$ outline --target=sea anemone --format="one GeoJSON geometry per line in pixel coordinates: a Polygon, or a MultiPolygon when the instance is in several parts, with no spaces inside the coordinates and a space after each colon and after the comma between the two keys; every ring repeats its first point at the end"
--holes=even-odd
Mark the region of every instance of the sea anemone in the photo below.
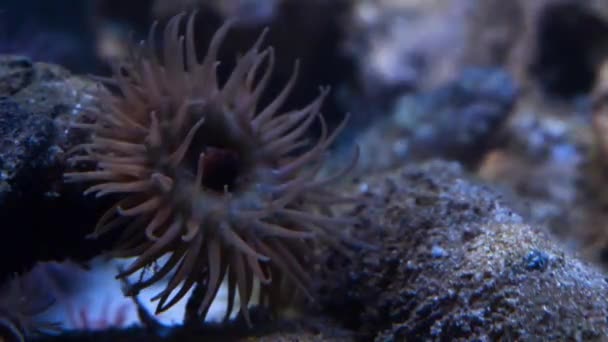
{"type": "Polygon", "coordinates": [[[310,296],[311,279],[307,269],[310,265],[314,243],[320,239],[340,243],[344,226],[354,223],[350,217],[335,216],[330,209],[333,205],[352,201],[333,192],[330,185],[342,178],[357,163],[358,149],[349,165],[332,175],[316,177],[324,163],[326,150],[346,124],[347,118],[330,134],[319,110],[329,90],[323,87],[318,97],[305,107],[286,112],[279,112],[296,81],[299,66],[296,61],[292,76],[278,94],[263,107],[259,100],[271,77],[275,58],[272,47],[261,49],[266,30],[250,49],[240,57],[225,82],[218,82],[216,60],[220,43],[225,39],[232,22],[228,20],[214,35],[201,62],[196,55],[194,35],[195,12],[188,17],[182,35],[180,29],[185,13],[171,18],[163,32],[163,46],[158,51],[155,43],[157,23],[153,23],[146,41],[131,45],[128,59],[113,63],[113,77],[104,80],[115,92],[100,89],[95,95],[100,101],[98,108],[92,110],[93,121],[74,123],[75,127],[87,129],[92,133],[91,141],[77,146],[84,153],[71,157],[73,161],[93,162],[97,169],[66,173],[65,180],[72,182],[90,181],[95,183],[84,192],[99,195],[119,194],[122,198],[100,218],[93,237],[120,228],[119,240],[111,254],[116,257],[137,257],[118,277],[123,278],[156,263],[167,252],[170,256],[150,277],[133,284],[132,291],[136,293],[170,275],[167,285],[153,300],[159,300],[156,311],[161,312],[175,304],[195,285],[203,295],[196,302],[198,317],[205,317],[223,279],[227,276],[228,292],[228,318],[238,292],[241,313],[250,325],[247,307],[252,300],[254,284],[260,283],[259,304],[275,309],[298,290],[310,296]],[[317,143],[309,143],[307,132],[316,120],[321,124],[317,143]]]}
{"type": "Polygon", "coordinates": [[[30,337],[46,333],[59,332],[59,326],[57,323],[47,322],[39,318],[39,315],[48,309],[54,303],[54,299],[47,295],[41,295],[40,288],[34,288],[34,286],[22,277],[14,276],[0,290],[0,341],[4,341],[3,337],[12,340],[24,341],[30,337]]]}

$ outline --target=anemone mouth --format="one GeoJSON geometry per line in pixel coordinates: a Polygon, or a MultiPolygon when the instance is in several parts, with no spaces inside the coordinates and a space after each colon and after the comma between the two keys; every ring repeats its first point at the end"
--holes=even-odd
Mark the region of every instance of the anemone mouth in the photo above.
{"type": "Polygon", "coordinates": [[[112,254],[119,257],[136,257],[135,261],[117,276],[124,277],[147,268],[165,254],[171,255],[150,277],[131,285],[133,294],[169,276],[167,286],[153,299],[158,301],[157,312],[166,310],[186,295],[192,287],[199,289],[190,297],[196,304],[195,315],[204,318],[222,282],[226,277],[229,292],[227,312],[231,313],[237,292],[240,299],[240,311],[249,323],[247,306],[251,302],[254,284],[261,283],[260,304],[278,308],[296,290],[309,295],[310,279],[307,269],[310,265],[315,237],[322,236],[327,240],[340,240],[340,227],[354,223],[352,219],[332,216],[331,205],[358,200],[339,196],[332,191],[331,185],[342,178],[356,164],[358,152],[351,163],[336,174],[320,179],[317,174],[323,164],[325,151],[344,127],[346,119],[330,134],[319,110],[329,90],[323,87],[318,97],[305,107],[283,113],[279,111],[294,85],[298,72],[297,61],[292,76],[277,97],[262,108],[258,108],[258,99],[266,87],[274,66],[273,48],[260,49],[265,33],[239,60],[227,80],[221,85],[216,78],[217,52],[232,22],[225,23],[212,38],[205,56],[201,61],[195,53],[194,13],[186,20],[185,35],[180,35],[181,13],[170,20],[163,33],[163,44],[159,54],[155,45],[156,23],[152,26],[148,40],[133,46],[129,59],[114,65],[112,78],[103,80],[118,89],[118,95],[101,89],[96,95],[103,105],[91,110],[95,123],[72,125],[92,131],[91,141],[80,146],[83,154],[73,157],[72,161],[93,161],[97,165],[95,170],[65,173],[66,181],[95,183],[84,192],[98,195],[118,194],[124,196],[99,219],[94,236],[120,229],[120,236],[112,254]],[[315,144],[308,144],[307,131],[316,120],[321,123],[321,133],[315,144]]]}
{"type": "Polygon", "coordinates": [[[251,182],[251,175],[256,164],[252,157],[252,146],[246,146],[237,138],[233,138],[223,122],[212,122],[214,115],[210,115],[194,136],[191,146],[186,153],[182,167],[186,168],[192,176],[196,175],[197,170],[200,166],[204,171],[198,184],[202,191],[217,195],[222,195],[226,193],[237,193],[246,191],[251,182]]]}
{"type": "Polygon", "coordinates": [[[237,152],[231,149],[225,148],[219,148],[211,146],[205,149],[203,163],[203,167],[205,171],[201,180],[201,187],[218,193],[227,192],[235,192],[239,178],[242,178],[241,171],[243,166],[241,158],[237,152]]]}

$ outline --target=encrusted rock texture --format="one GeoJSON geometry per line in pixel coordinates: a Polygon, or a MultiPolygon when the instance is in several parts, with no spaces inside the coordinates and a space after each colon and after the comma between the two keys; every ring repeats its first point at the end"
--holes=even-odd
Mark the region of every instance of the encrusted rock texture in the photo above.
{"type": "Polygon", "coordinates": [[[369,200],[369,206],[360,208],[358,214],[363,224],[352,232],[359,239],[377,248],[360,250],[355,258],[346,258],[333,251],[325,252],[319,274],[323,296],[322,305],[346,326],[357,331],[367,338],[379,341],[422,340],[584,340],[600,338],[608,333],[608,284],[603,273],[568,253],[543,231],[529,225],[506,205],[494,191],[467,176],[459,164],[436,161],[359,179],[353,191],[365,191],[369,200]]]}
{"type": "Polygon", "coordinates": [[[59,66],[45,63],[34,63],[26,57],[14,56],[0,56],[0,218],[3,230],[0,242],[0,258],[11,262],[0,263],[0,279],[5,279],[13,273],[27,271],[35,262],[81,256],[83,260],[90,258],[101,252],[98,242],[91,242],[84,239],[95,219],[89,215],[96,215],[94,205],[83,204],[79,189],[64,189],[62,175],[65,166],[65,153],[78,141],[84,137],[66,128],[65,124],[70,118],[81,114],[83,108],[91,104],[87,91],[98,85],[84,77],[72,75],[69,71],[59,66]]]}
{"type": "Polygon", "coordinates": [[[566,252],[543,231],[527,225],[520,216],[502,203],[502,199],[486,185],[471,179],[457,163],[436,161],[361,178],[353,182],[349,191],[366,194],[367,202],[354,210],[362,222],[350,233],[365,244],[348,257],[333,250],[325,250],[321,256],[323,260],[315,275],[320,295],[316,311],[305,313],[299,318],[304,324],[255,322],[258,328],[247,333],[235,333],[235,327],[218,330],[167,328],[172,333],[156,334],[140,330],[91,333],[74,337],[79,341],[88,336],[97,340],[110,335],[119,340],[121,336],[151,340],[192,340],[196,337],[241,338],[250,341],[345,341],[374,339],[378,341],[429,339],[437,340],[556,339],[584,340],[600,338],[608,333],[608,284],[603,273],[566,252]],[[319,310],[334,321],[318,321],[319,310]]]}

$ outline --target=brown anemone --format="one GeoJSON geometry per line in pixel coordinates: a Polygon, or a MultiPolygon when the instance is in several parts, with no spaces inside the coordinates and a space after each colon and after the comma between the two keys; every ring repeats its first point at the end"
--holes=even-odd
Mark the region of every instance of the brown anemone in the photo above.
{"type": "Polygon", "coordinates": [[[163,45],[158,52],[155,43],[157,23],[153,24],[147,40],[138,45],[132,45],[128,60],[113,64],[113,77],[105,81],[117,90],[116,95],[103,89],[96,95],[102,104],[94,112],[94,122],[74,125],[92,131],[91,142],[80,145],[81,155],[74,157],[73,161],[93,161],[97,166],[95,170],[67,173],[66,181],[90,181],[96,183],[84,192],[98,195],[119,194],[123,197],[102,216],[94,232],[95,236],[119,228],[121,236],[112,254],[117,257],[138,257],[117,277],[125,277],[156,263],[165,253],[170,255],[151,276],[133,285],[135,293],[170,275],[166,288],[153,299],[158,300],[157,313],[177,303],[195,285],[202,290],[196,314],[205,317],[222,281],[226,275],[229,293],[227,316],[231,311],[238,292],[241,312],[249,323],[247,307],[251,300],[254,283],[260,282],[260,304],[275,307],[297,289],[307,294],[311,279],[307,271],[312,253],[311,244],[320,238],[338,240],[343,226],[353,223],[350,218],[332,216],[329,206],[351,200],[332,193],[331,185],[351,169],[357,159],[337,174],[319,179],[316,175],[323,164],[325,151],[345,125],[346,119],[330,134],[319,111],[329,89],[321,89],[320,95],[306,107],[282,113],[278,112],[293,87],[298,73],[297,61],[291,77],[277,96],[262,109],[259,100],[270,79],[275,59],[272,48],[261,49],[264,33],[246,53],[239,58],[227,80],[220,85],[216,74],[218,50],[230,27],[229,21],[216,32],[202,61],[195,54],[194,28],[195,14],[186,19],[184,35],[179,35],[184,13],[170,19],[163,33],[163,45]],[[313,144],[308,143],[307,131],[316,120],[321,126],[320,138],[313,144]]]}

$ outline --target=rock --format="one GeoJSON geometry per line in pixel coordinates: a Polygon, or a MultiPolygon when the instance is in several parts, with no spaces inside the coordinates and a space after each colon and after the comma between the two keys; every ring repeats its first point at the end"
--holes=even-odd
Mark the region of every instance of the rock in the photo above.
{"type": "Polygon", "coordinates": [[[552,232],[561,237],[568,236],[581,225],[578,202],[582,199],[580,191],[582,182],[586,177],[585,166],[589,161],[593,144],[589,124],[585,117],[586,105],[578,106],[559,104],[553,105],[524,97],[501,131],[501,144],[487,154],[478,171],[481,177],[516,194],[517,198],[510,201],[513,208],[526,217],[527,221],[536,225],[548,226],[552,232]]]}
{"type": "Polygon", "coordinates": [[[524,31],[516,45],[511,64],[514,71],[522,81],[540,88],[545,92],[552,95],[566,98],[584,95],[592,89],[601,63],[608,55],[608,4],[604,1],[549,0],[531,1],[520,1],[524,18],[522,25],[524,31]],[[567,50],[571,53],[562,53],[567,50]]]}
{"type": "Polygon", "coordinates": [[[391,117],[384,120],[378,120],[355,138],[362,151],[358,169],[363,172],[370,172],[398,166],[406,162],[418,161],[438,157],[461,161],[469,165],[474,165],[483,158],[484,154],[492,145],[492,139],[509,115],[518,95],[513,79],[504,70],[495,68],[467,68],[462,71],[457,79],[438,88],[400,97],[393,109],[391,117]]]}
{"type": "Polygon", "coordinates": [[[521,99],[514,112],[500,133],[499,144],[487,154],[476,172],[483,179],[491,183],[505,195],[505,201],[532,225],[545,228],[570,248],[579,252],[587,259],[606,266],[608,261],[608,214],[605,210],[608,200],[605,189],[608,183],[605,163],[603,125],[605,111],[600,90],[593,105],[587,100],[555,102],[529,95],[521,99]]]}
{"type": "Polygon", "coordinates": [[[24,341],[36,336],[56,332],[60,329],[55,322],[47,321],[40,317],[54,302],[54,298],[47,293],[48,289],[39,285],[41,283],[35,283],[25,275],[24,277],[14,277],[0,287],[0,341],[24,341]]]}
{"type": "Polygon", "coordinates": [[[33,73],[31,61],[25,57],[13,57],[7,56],[1,59],[0,72],[1,77],[0,82],[1,85],[0,92],[3,96],[9,96],[24,88],[32,82],[33,73]]]}
{"type": "Polygon", "coordinates": [[[377,1],[361,0],[354,2],[344,30],[347,34],[345,39],[344,48],[346,54],[351,55],[355,62],[358,87],[363,96],[373,101],[382,101],[396,94],[422,88],[434,87],[449,80],[458,70],[463,52],[462,45],[465,34],[465,27],[462,16],[464,10],[463,1],[448,2],[442,1],[399,1],[385,0],[377,1]]]}
{"type": "Polygon", "coordinates": [[[465,64],[490,67],[505,66],[511,62],[515,48],[525,34],[525,14],[524,10],[525,6],[521,0],[508,1],[494,0],[486,0],[484,1],[476,1],[467,14],[466,39],[463,59],[465,64]]]}
{"type": "Polygon", "coordinates": [[[518,1],[507,2],[498,0],[476,1],[363,0],[354,0],[350,14],[345,22],[345,53],[354,57],[358,86],[361,95],[371,101],[391,100],[395,96],[415,90],[433,88],[453,80],[463,68],[470,66],[489,67],[505,67],[509,62],[512,51],[522,36],[524,15],[522,4],[518,1]]]}
{"type": "Polygon", "coordinates": [[[399,98],[394,110],[393,122],[409,136],[411,156],[416,159],[420,159],[436,156],[459,160],[470,163],[478,160],[487,147],[489,139],[497,130],[510,113],[517,98],[517,90],[512,78],[501,69],[485,68],[467,68],[462,71],[456,80],[434,90],[399,98]]]}
{"type": "Polygon", "coordinates": [[[325,251],[318,275],[323,307],[346,327],[376,341],[427,340],[581,340],[598,339],[608,334],[608,283],[604,274],[572,256],[541,230],[527,224],[501,201],[501,197],[488,188],[469,179],[458,164],[435,161],[418,166],[412,166],[359,179],[352,191],[360,191],[363,184],[370,204],[354,211],[363,223],[352,231],[358,239],[377,248],[357,251],[355,257],[349,258],[333,251],[325,251]]]}
{"type": "Polygon", "coordinates": [[[22,272],[37,261],[65,257],[71,254],[91,255],[90,246],[79,242],[93,226],[92,215],[93,207],[86,208],[87,203],[71,206],[82,199],[76,190],[64,190],[62,179],[65,162],[64,154],[78,141],[79,135],[61,124],[79,113],[91,101],[85,91],[96,84],[82,77],[71,75],[67,70],[54,65],[32,62],[27,58],[15,56],[0,56],[0,217],[2,221],[3,237],[0,241],[0,257],[11,262],[2,264],[0,268],[0,280],[13,272],[22,272]],[[81,207],[80,211],[73,210],[81,207]]]}

